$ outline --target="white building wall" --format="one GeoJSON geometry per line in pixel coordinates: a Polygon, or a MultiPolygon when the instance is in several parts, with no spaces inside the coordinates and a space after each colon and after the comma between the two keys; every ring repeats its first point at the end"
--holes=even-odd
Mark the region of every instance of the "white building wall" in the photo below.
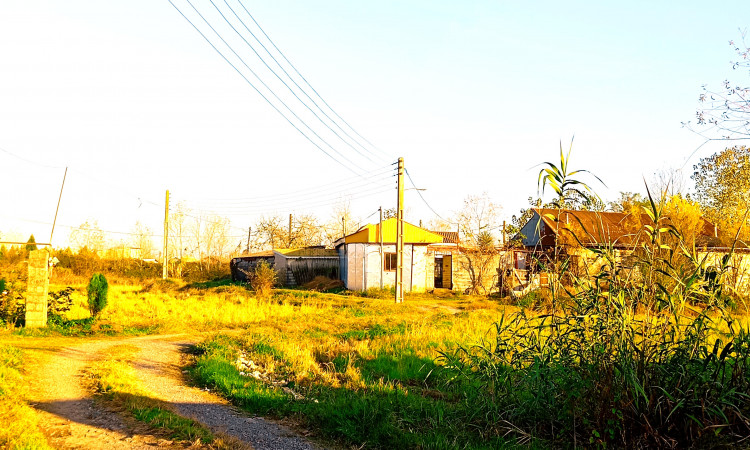
{"type": "MultiPolygon", "coordinates": [[[[381,287],[381,268],[383,264],[381,257],[379,244],[358,244],[346,244],[347,250],[339,253],[346,256],[346,272],[342,271],[342,279],[349,290],[364,290],[381,287]]],[[[426,260],[428,256],[426,245],[414,245],[406,244],[404,248],[404,287],[406,292],[414,291],[419,292],[426,290],[427,269],[429,265],[426,260]]],[[[395,271],[388,271],[382,270],[382,288],[390,288],[396,284],[395,271]]],[[[396,253],[396,245],[386,243],[383,247],[383,253],[396,253]]]]}

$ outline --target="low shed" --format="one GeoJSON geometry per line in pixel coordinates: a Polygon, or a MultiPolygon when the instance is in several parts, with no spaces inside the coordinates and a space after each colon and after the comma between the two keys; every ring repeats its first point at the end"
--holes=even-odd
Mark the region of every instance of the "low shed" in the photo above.
{"type": "Polygon", "coordinates": [[[278,272],[279,278],[279,284],[286,286],[297,286],[305,284],[318,276],[323,276],[333,279],[339,279],[339,257],[336,250],[319,247],[305,247],[299,248],[276,249],[264,251],[231,259],[230,266],[233,281],[248,282],[257,265],[262,261],[266,262],[278,272]]]}
{"type": "MultiPolygon", "coordinates": [[[[357,231],[338,240],[335,244],[339,256],[341,278],[347,289],[363,291],[372,288],[385,288],[394,286],[396,282],[396,218],[389,218],[381,224],[368,224],[357,231]]],[[[404,227],[404,243],[403,264],[404,290],[408,292],[415,291],[420,292],[432,289],[434,282],[434,264],[427,250],[428,245],[443,242],[443,237],[435,233],[405,222],[404,227]]]]}
{"type": "Polygon", "coordinates": [[[275,266],[275,259],[273,250],[268,250],[266,251],[253,253],[240,257],[233,258],[230,262],[230,268],[232,280],[234,282],[249,282],[249,275],[255,271],[255,267],[263,260],[271,266],[275,266]]]}

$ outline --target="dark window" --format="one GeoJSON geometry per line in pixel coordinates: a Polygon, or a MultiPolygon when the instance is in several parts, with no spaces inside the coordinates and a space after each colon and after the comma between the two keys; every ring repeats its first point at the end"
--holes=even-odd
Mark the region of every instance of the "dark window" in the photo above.
{"type": "Polygon", "coordinates": [[[397,262],[397,257],[396,253],[385,253],[384,256],[384,270],[387,271],[394,271],[396,270],[397,262]]]}

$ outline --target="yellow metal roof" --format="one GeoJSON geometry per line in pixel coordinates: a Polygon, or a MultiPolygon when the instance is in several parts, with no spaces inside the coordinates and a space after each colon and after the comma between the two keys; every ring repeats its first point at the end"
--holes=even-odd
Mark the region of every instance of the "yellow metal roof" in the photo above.
{"type": "MultiPolygon", "coordinates": [[[[422,244],[442,243],[444,237],[414,225],[404,222],[404,243],[413,244],[424,243],[422,244]]],[[[343,243],[380,243],[379,228],[379,224],[368,224],[356,232],[345,237],[343,243]]],[[[388,243],[395,243],[396,239],[396,218],[389,218],[383,222],[383,242],[388,243]]]]}
{"type": "Polygon", "coordinates": [[[302,248],[298,248],[274,249],[274,251],[282,255],[290,257],[298,257],[302,256],[307,257],[335,257],[339,255],[335,249],[317,248],[302,248]]]}

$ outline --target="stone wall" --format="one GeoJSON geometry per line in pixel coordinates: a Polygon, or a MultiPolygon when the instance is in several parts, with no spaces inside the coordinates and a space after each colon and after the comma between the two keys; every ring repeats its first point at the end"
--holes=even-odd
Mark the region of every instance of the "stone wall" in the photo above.
{"type": "Polygon", "coordinates": [[[26,310],[25,317],[26,327],[31,328],[47,327],[47,321],[48,298],[49,278],[48,252],[45,248],[44,250],[34,250],[30,252],[28,264],[28,285],[26,295],[26,310]]]}

